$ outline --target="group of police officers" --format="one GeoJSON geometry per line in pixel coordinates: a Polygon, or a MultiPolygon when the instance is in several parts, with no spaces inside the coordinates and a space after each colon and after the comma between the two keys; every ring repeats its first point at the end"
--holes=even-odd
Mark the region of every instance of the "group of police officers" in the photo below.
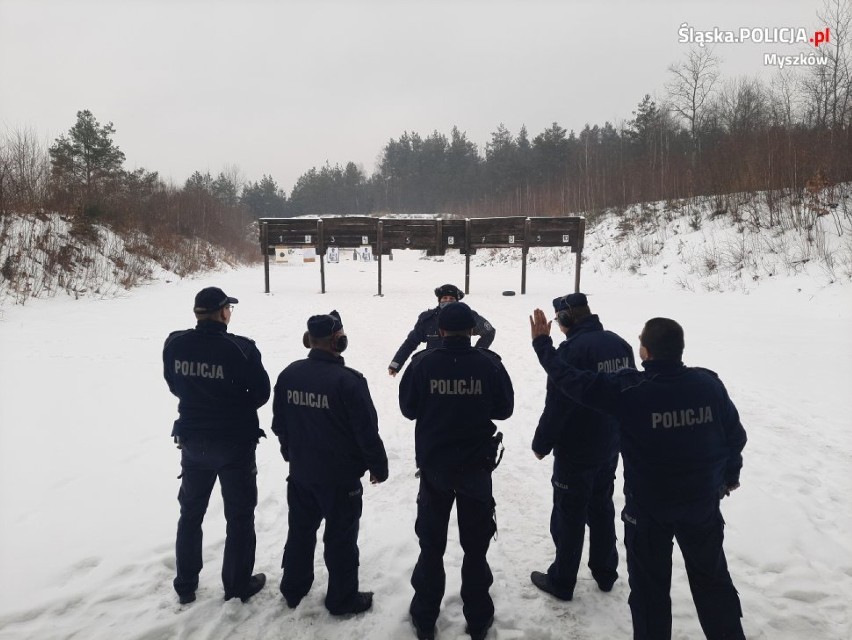
{"type": "MultiPolygon", "coordinates": [[[[624,524],[634,639],[671,638],[670,588],[673,538],[680,546],[700,624],[708,639],[743,639],[740,603],[725,563],[720,499],[738,487],[746,434],[724,386],[713,371],[682,365],[683,330],[673,319],[653,318],[642,328],[639,353],[645,371],[636,370],[632,348],[614,332],[606,331],[581,292],[554,299],[555,320],[565,339],[555,350],[550,336],[551,322],[539,308],[530,317],[532,346],[548,377],[545,404],[531,447],[538,460],[553,452],[553,505],[550,528],[556,555],[546,572],[532,571],[531,584],[560,600],[572,600],[583,549],[585,527],[589,528],[589,569],[600,590],[609,592],[618,576],[613,491],[619,451],[624,461],[624,524]]],[[[501,436],[493,422],[513,415],[513,384],[498,355],[487,349],[496,337],[494,327],[460,300],[465,294],[452,284],[435,288],[438,305],[423,312],[387,368],[394,377],[422,341],[428,347],[414,355],[399,384],[399,408],[405,417],[415,421],[415,450],[419,481],[415,529],[421,550],[410,580],[415,592],[408,611],[418,639],[433,639],[446,581],[443,560],[452,505],[456,503],[463,558],[461,596],[469,636],[484,639],[495,619],[489,589],[493,580],[486,556],[496,525],[491,475],[497,464],[501,436]]],[[[309,355],[287,366],[274,386],[272,429],[288,464],[288,529],[280,590],[288,606],[295,609],[312,586],[317,530],[325,519],[323,540],[328,579],[325,605],[332,615],[358,614],[372,607],[372,593],[358,590],[358,537],[365,472],[374,485],[388,479],[388,462],[366,378],[343,362],[348,339],[338,312],[309,317],[303,340],[309,355]]],[[[252,574],[255,556],[254,512],[257,502],[255,449],[262,436],[256,411],[271,397],[270,381],[253,340],[227,332],[236,299],[211,286],[195,297],[196,328],[171,333],[163,347],[164,376],[179,404],[172,434],[181,452],[180,516],[177,529],[175,589],[182,605],[194,601],[202,564],[202,522],[217,476],[221,487],[227,524],[222,576],[226,600],[237,597],[245,602],[265,586],[265,575],[252,574]]]]}

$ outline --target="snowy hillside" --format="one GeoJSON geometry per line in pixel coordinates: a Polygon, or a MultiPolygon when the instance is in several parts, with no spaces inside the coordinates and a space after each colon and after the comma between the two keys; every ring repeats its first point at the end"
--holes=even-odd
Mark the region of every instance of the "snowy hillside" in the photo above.
{"type": "MultiPolygon", "coordinates": [[[[637,204],[621,212],[611,211],[588,219],[582,269],[609,277],[622,278],[632,275],[642,278],[654,276],[666,285],[690,291],[751,291],[780,276],[802,276],[825,285],[852,280],[852,185],[844,184],[809,195],[803,202],[789,195],[768,205],[769,193],[738,193],[679,201],[637,204]]],[[[574,262],[567,250],[539,249],[530,251],[530,262],[539,262],[552,270],[573,270],[574,262]]],[[[520,261],[520,250],[481,251],[471,262],[479,265],[520,261]]],[[[447,259],[458,262],[465,258],[456,255],[447,259]]]]}
{"type": "MultiPolygon", "coordinates": [[[[386,365],[421,310],[434,304],[432,288],[445,282],[464,283],[463,258],[423,259],[414,252],[400,252],[383,265],[383,297],[376,297],[377,264],[345,261],[326,267],[326,295],[320,294],[318,264],[272,266],[270,295],[263,294],[263,267],[245,268],[124,290],[119,298],[57,296],[16,306],[5,301],[0,327],[0,639],[264,639],[414,638],[407,616],[410,574],[416,558],[413,424],[401,417],[397,403],[398,380],[387,376],[386,365]],[[180,455],[168,436],[177,407],[161,376],[161,348],[168,331],[192,326],[191,302],[198,288],[214,284],[240,299],[230,329],[256,340],[271,377],[305,353],[300,340],[308,315],[339,309],[350,339],[346,362],[366,375],[379,413],[380,427],[390,458],[390,480],[380,486],[366,486],[361,531],[361,585],[376,592],[373,611],[345,621],[329,616],[322,604],[327,578],[318,549],[314,587],[296,611],[288,609],[276,588],[287,527],[285,487],[287,468],[273,439],[260,445],[257,570],[268,573],[269,585],[248,603],[223,602],[219,573],[225,532],[221,499],[215,491],[205,523],[204,565],[197,602],[182,607],[171,588],[180,455]]],[[[819,216],[813,243],[774,238],[791,249],[752,256],[740,269],[721,266],[710,274],[698,270],[706,255],[741,237],[736,228],[705,216],[696,230],[682,217],[644,231],[634,224],[626,231],[607,221],[587,236],[582,286],[604,324],[634,345],[644,320],[659,315],[676,318],[686,328],[686,362],[717,370],[738,407],[749,436],[741,488],[723,502],[729,568],[742,600],[747,638],[769,640],[852,638],[852,466],[852,394],[852,285],[848,269],[849,229],[833,232],[835,216],[819,216]],[[820,253],[820,236],[837,247],[831,269],[820,253]]],[[[490,549],[496,617],[490,640],[631,638],[623,545],[619,581],[609,595],[598,591],[586,567],[582,565],[574,601],[563,604],[529,585],[530,570],[545,570],[554,553],[549,533],[551,458],[538,462],[528,447],[544,401],[545,379],[529,344],[528,313],[573,288],[572,258],[544,251],[532,254],[525,296],[502,297],[504,289],[520,290],[519,252],[480,252],[472,261],[470,304],[498,329],[493,349],[502,355],[517,391],[515,416],[501,424],[508,451],[494,477],[499,536],[490,549]]],[[[465,637],[459,592],[461,552],[453,525],[445,561],[449,585],[437,627],[440,640],[465,637]]],[[[672,589],[675,639],[702,637],[677,549],[672,589]]],[[[261,408],[261,425],[269,431],[270,405],[261,408]]]]}
{"type": "Polygon", "coordinates": [[[167,243],[154,241],[143,233],[129,231],[120,233],[100,225],[81,223],[79,219],[53,214],[0,216],[0,308],[12,304],[25,304],[32,298],[47,298],[64,294],[77,299],[82,297],[109,298],[123,295],[126,291],[154,280],[173,279],[225,265],[234,265],[238,262],[221,249],[200,241],[169,239],[167,243]]]}

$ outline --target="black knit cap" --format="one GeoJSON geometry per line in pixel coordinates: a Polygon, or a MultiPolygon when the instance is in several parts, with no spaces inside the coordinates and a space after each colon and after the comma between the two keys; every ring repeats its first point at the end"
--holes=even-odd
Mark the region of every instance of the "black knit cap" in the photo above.
{"type": "Polygon", "coordinates": [[[586,295],[582,293],[573,293],[554,299],[553,302],[553,306],[556,313],[563,311],[573,307],[577,307],[588,306],[588,303],[586,295]]]}
{"type": "Polygon", "coordinates": [[[438,327],[446,331],[464,331],[476,327],[476,321],[473,313],[469,306],[464,303],[458,302],[448,304],[442,308],[438,316],[438,327]]]}
{"type": "Polygon", "coordinates": [[[239,303],[237,299],[226,295],[223,290],[217,287],[208,287],[203,289],[196,295],[194,303],[194,312],[199,314],[204,313],[211,313],[219,310],[229,304],[234,304],[239,303]]]}
{"type": "Polygon", "coordinates": [[[320,338],[327,337],[343,329],[342,321],[338,312],[334,310],[328,314],[311,316],[307,322],[307,327],[309,335],[314,338],[320,338]]]}

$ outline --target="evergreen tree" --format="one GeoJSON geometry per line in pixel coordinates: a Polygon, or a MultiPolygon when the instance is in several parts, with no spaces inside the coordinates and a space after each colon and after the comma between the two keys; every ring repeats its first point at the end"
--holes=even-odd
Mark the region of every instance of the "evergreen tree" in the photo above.
{"type": "MultiPolygon", "coordinates": [[[[546,182],[563,175],[568,162],[570,145],[564,129],[557,122],[553,122],[550,128],[546,129],[533,139],[533,153],[535,170],[539,177],[546,182]]],[[[573,131],[570,137],[574,138],[573,131]]]]}
{"type": "Polygon", "coordinates": [[[264,174],[260,182],[249,183],[244,188],[240,200],[243,205],[247,207],[254,217],[258,218],[267,217],[284,217],[288,216],[286,194],[278,188],[277,184],[271,176],[264,174]]]}
{"type": "Polygon", "coordinates": [[[213,178],[209,172],[202,174],[198,171],[195,171],[187,180],[184,186],[185,191],[193,193],[197,195],[201,194],[208,195],[212,195],[213,178]]]}
{"type": "Polygon", "coordinates": [[[115,132],[112,122],[101,126],[89,110],[77,111],[77,121],[67,135],[60,136],[49,149],[53,181],[62,202],[88,210],[108,194],[108,187],[116,183],[123,173],[122,167],[125,157],[124,153],[114,144],[112,137],[115,132]]]}
{"type": "Polygon", "coordinates": [[[211,193],[216,200],[225,205],[232,206],[236,206],[238,202],[237,185],[234,183],[232,178],[220,172],[211,185],[211,193]]]}
{"type": "Polygon", "coordinates": [[[353,214],[362,214],[368,212],[367,208],[369,204],[366,197],[366,179],[362,170],[352,162],[347,162],[343,175],[344,191],[344,200],[353,214]]]}
{"type": "Polygon", "coordinates": [[[633,112],[634,118],[628,122],[628,127],[626,131],[629,139],[642,151],[647,151],[651,140],[657,127],[660,115],[655,102],[651,98],[647,93],[633,112]]]}
{"type": "Polygon", "coordinates": [[[466,138],[466,132],[460,132],[455,125],[451,132],[451,136],[446,154],[447,178],[447,203],[458,205],[472,201],[478,196],[479,188],[480,173],[482,162],[476,144],[466,138]]]}
{"type": "Polygon", "coordinates": [[[517,148],[513,136],[501,122],[496,131],[492,132],[492,140],[486,144],[486,166],[489,183],[489,190],[491,194],[496,195],[511,193],[514,189],[517,176],[517,148]]]}

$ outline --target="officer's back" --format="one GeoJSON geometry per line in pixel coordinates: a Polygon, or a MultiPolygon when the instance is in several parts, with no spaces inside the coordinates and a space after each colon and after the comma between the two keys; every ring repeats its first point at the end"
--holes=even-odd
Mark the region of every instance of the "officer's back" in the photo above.
{"type": "Polygon", "coordinates": [[[163,355],[164,365],[164,376],[172,393],[179,398],[179,417],[174,426],[173,436],[186,437],[196,434],[225,438],[256,440],[262,432],[259,427],[257,409],[268,400],[270,393],[269,378],[261,363],[261,356],[253,340],[227,332],[227,325],[218,321],[206,319],[199,320],[195,328],[172,332],[165,342],[163,355]]]}
{"type": "Polygon", "coordinates": [[[368,469],[376,473],[382,480],[387,477],[387,457],[377,429],[378,420],[366,380],[360,372],[345,365],[343,358],[328,351],[312,348],[307,358],[293,362],[282,371],[276,383],[273,407],[273,432],[281,438],[284,456],[290,462],[290,475],[304,483],[332,484],[360,477],[368,469]]]}
{"type": "MultiPolygon", "coordinates": [[[[711,498],[738,481],[746,438],[738,413],[722,383],[714,372],[698,367],[686,367],[681,360],[682,337],[671,353],[658,349],[653,358],[648,356],[649,350],[641,343],[644,371],[624,369],[614,374],[603,372],[596,373],[565,368],[562,360],[556,357],[544,335],[544,321],[537,309],[533,345],[550,378],[561,391],[588,406],[613,415],[620,424],[621,448],[624,465],[625,488],[634,500],[648,508],[664,510],[675,509],[682,504],[711,498]]],[[[654,319],[645,324],[644,337],[649,327],[679,325],[665,319],[654,319]]]]}
{"type": "Polygon", "coordinates": [[[729,461],[733,458],[737,476],[741,462],[739,453],[745,441],[737,411],[731,402],[723,385],[714,372],[698,367],[686,367],[680,361],[666,360],[644,361],[645,373],[627,373],[623,376],[621,396],[616,415],[623,425],[621,446],[624,453],[626,481],[637,500],[650,507],[673,507],[685,502],[711,497],[726,485],[729,461]]]}
{"type": "MultiPolygon", "coordinates": [[[[512,415],[514,397],[511,382],[498,355],[487,350],[471,347],[469,336],[450,335],[444,338],[442,347],[422,352],[415,357],[404,375],[400,388],[400,408],[405,417],[417,420],[415,435],[417,462],[422,468],[461,469],[474,463],[497,429],[492,420],[506,419],[512,415]]],[[[442,316],[451,316],[450,307],[457,305],[469,315],[471,310],[463,303],[454,303],[443,310],[442,316]]]]}
{"type": "MultiPolygon", "coordinates": [[[[581,464],[599,463],[609,459],[618,452],[618,425],[612,417],[572,401],[558,391],[552,381],[548,380],[547,406],[540,422],[542,440],[552,439],[557,457],[581,464]]],[[[589,371],[603,371],[612,372],[626,367],[635,368],[632,348],[620,336],[604,329],[597,314],[588,314],[566,326],[567,338],[557,348],[558,356],[571,365],[589,371]]],[[[543,442],[537,447],[534,440],[533,449],[547,449],[548,442],[543,442]]]]}

